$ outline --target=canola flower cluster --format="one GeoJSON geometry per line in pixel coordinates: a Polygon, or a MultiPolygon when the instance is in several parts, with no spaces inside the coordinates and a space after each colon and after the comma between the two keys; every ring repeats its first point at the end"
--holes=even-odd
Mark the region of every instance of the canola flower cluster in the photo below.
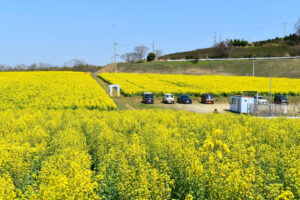
{"type": "MultiPolygon", "coordinates": [[[[161,95],[164,93],[183,94],[182,93],[198,96],[204,93],[212,93],[218,96],[224,96],[234,94],[240,94],[244,91],[257,91],[263,94],[269,94],[270,88],[270,79],[262,77],[231,76],[209,75],[198,76],[190,75],[176,75],[154,74],[117,73],[102,73],[98,76],[108,83],[119,84],[121,88],[121,92],[125,95],[130,96],[140,95],[144,92],[151,92],[157,95],[161,95]]],[[[275,93],[295,95],[300,95],[300,79],[280,78],[273,78],[272,83],[272,92],[275,93]]]]}
{"type": "Polygon", "coordinates": [[[203,115],[180,111],[158,110],[122,111],[99,112],[84,109],[70,110],[34,110],[25,109],[0,111],[0,199],[279,199],[300,199],[300,119],[263,119],[246,116],[224,115],[203,115]]]}
{"type": "Polygon", "coordinates": [[[106,110],[116,109],[116,106],[112,99],[108,96],[104,89],[87,73],[79,72],[0,72],[0,110],[9,109],[22,109],[26,108],[37,109],[43,108],[50,109],[69,109],[82,108],[106,110]]]}

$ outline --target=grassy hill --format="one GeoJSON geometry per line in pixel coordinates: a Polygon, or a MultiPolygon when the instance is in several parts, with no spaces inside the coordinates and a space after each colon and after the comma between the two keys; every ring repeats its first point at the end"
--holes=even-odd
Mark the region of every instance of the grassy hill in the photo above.
{"type": "Polygon", "coordinates": [[[292,56],[296,56],[300,55],[300,50],[298,46],[291,46],[284,44],[266,44],[266,45],[255,47],[256,46],[240,47],[233,47],[232,49],[228,49],[224,51],[224,56],[221,56],[221,55],[220,51],[215,48],[211,48],[199,49],[192,51],[183,52],[171,54],[160,57],[160,59],[173,59],[196,58],[220,58],[225,57],[232,58],[251,57],[254,55],[258,57],[271,57],[292,56]]]}
{"type": "MultiPolygon", "coordinates": [[[[210,74],[227,75],[231,75],[252,76],[252,60],[236,60],[234,61],[209,61],[189,62],[185,61],[175,62],[155,62],[133,63],[118,63],[118,72],[137,73],[151,73],[174,74],[182,74],[205,75],[210,74]]],[[[255,60],[255,76],[269,76],[271,72],[273,77],[279,77],[300,78],[300,59],[283,59],[279,60],[255,60]]],[[[114,66],[110,65],[105,68],[97,72],[114,72],[114,66]]]]}
{"type": "Polygon", "coordinates": [[[218,44],[214,47],[194,50],[190,51],[175,53],[162,56],[160,59],[184,59],[215,58],[245,58],[254,56],[261,57],[273,57],[292,56],[296,56],[300,55],[300,36],[293,34],[290,35],[283,38],[279,38],[271,39],[263,41],[254,42],[250,44],[246,41],[242,41],[236,40],[240,43],[231,40],[225,41],[218,44]]]}
{"type": "MultiPolygon", "coordinates": [[[[159,57],[160,61],[152,62],[130,63],[118,63],[118,72],[137,73],[151,73],[174,74],[182,74],[205,75],[211,74],[224,75],[252,76],[252,60],[238,60],[230,61],[226,60],[222,61],[190,61],[168,62],[164,60],[169,59],[194,59],[196,60],[202,58],[248,58],[254,55],[257,57],[272,57],[295,56],[300,56],[300,35],[292,34],[283,38],[278,38],[255,42],[250,44],[246,41],[234,40],[219,43],[219,44],[211,48],[199,49],[192,51],[183,52],[166,55],[159,57]]],[[[300,78],[300,59],[279,59],[277,60],[255,60],[255,76],[267,76],[296,78],[300,78]]],[[[115,72],[114,66],[110,65],[97,72],[115,72]]]]}

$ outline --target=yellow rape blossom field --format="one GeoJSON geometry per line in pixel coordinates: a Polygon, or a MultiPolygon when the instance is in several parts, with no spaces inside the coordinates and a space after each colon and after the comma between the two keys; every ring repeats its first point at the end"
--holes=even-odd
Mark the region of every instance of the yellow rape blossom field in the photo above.
{"type": "MultiPolygon", "coordinates": [[[[181,94],[182,93],[198,96],[204,93],[209,92],[217,95],[221,95],[225,96],[233,94],[240,94],[244,91],[257,91],[263,94],[269,94],[270,90],[270,79],[263,77],[230,76],[210,75],[197,76],[189,75],[176,75],[154,74],[145,74],[123,73],[102,73],[98,76],[108,83],[120,84],[121,90],[124,95],[129,96],[139,95],[145,92],[152,92],[157,95],[161,95],[165,93],[181,94]]],[[[300,79],[280,78],[273,78],[273,83],[272,92],[277,93],[295,95],[300,95],[300,79]]]]}
{"type": "Polygon", "coordinates": [[[0,72],[0,110],[9,109],[21,109],[28,108],[37,109],[41,108],[54,109],[62,109],[69,108],[73,109],[78,108],[82,108],[106,110],[116,109],[116,106],[112,99],[108,96],[104,89],[87,73],[81,72],[0,72]]]}
{"type": "Polygon", "coordinates": [[[0,199],[158,199],[300,199],[300,119],[264,119],[230,114],[224,115],[201,115],[189,112],[165,110],[105,111],[81,109],[43,110],[24,109],[20,110],[8,110],[0,111],[0,199]]]}
{"type": "MultiPolygon", "coordinates": [[[[53,199],[124,199],[216,199],[300,199],[300,120],[283,118],[273,119],[265,119],[233,114],[215,115],[211,114],[203,115],[190,112],[157,109],[118,111],[115,104],[105,91],[88,73],[78,72],[0,72],[0,199],[20,199],[24,200],[53,199]]],[[[172,78],[164,80],[169,75],[141,75],[145,80],[134,74],[103,74],[104,78],[119,78],[122,90],[128,95],[135,95],[145,90],[157,93],[166,92],[181,92],[184,87],[188,91],[200,92],[199,82],[192,87],[187,76],[174,76],[173,82],[167,83],[172,78]],[[165,81],[171,91],[162,91],[165,81]],[[150,90],[149,80],[157,90],[150,90]]],[[[294,95],[299,93],[298,85],[292,87],[294,95]]],[[[295,84],[299,79],[287,79],[289,84],[295,84]]],[[[283,83],[281,89],[289,87],[283,83]]],[[[215,76],[222,80],[223,76],[215,76]]],[[[224,84],[230,84],[223,80],[224,84]]],[[[286,89],[286,93],[292,92],[286,89]]]]}

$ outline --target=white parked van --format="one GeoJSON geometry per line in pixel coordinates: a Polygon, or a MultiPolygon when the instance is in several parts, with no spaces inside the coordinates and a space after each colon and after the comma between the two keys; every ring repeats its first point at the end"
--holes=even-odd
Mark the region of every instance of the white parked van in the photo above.
{"type": "Polygon", "coordinates": [[[165,93],[163,98],[162,101],[164,103],[174,104],[175,101],[174,98],[173,94],[167,93],[165,93]]]}
{"type": "Polygon", "coordinates": [[[256,96],[258,97],[254,96],[255,102],[257,104],[268,104],[268,100],[266,99],[262,96],[256,96]]]}

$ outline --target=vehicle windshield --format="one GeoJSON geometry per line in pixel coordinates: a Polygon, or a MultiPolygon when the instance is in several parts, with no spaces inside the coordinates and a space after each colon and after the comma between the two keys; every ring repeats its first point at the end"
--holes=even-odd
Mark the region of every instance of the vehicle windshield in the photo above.
{"type": "Polygon", "coordinates": [[[206,99],[213,99],[213,95],[209,94],[205,96],[208,98],[206,99]]]}
{"type": "Polygon", "coordinates": [[[151,94],[146,94],[145,97],[148,98],[153,98],[153,95],[151,94]]]}
{"type": "Polygon", "coordinates": [[[173,98],[173,95],[166,95],[166,98],[173,98]]]}
{"type": "Polygon", "coordinates": [[[282,95],[284,96],[281,96],[282,101],[283,100],[287,100],[286,96],[282,95]]]}
{"type": "Polygon", "coordinates": [[[182,95],[181,98],[184,99],[189,99],[189,97],[185,95],[182,95]]]}

